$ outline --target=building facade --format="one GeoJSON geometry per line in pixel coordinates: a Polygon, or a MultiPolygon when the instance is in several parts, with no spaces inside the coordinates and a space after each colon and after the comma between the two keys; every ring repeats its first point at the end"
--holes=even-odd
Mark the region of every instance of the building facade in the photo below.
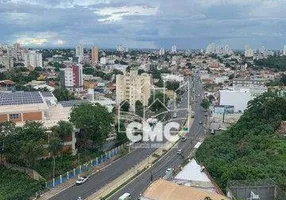
{"type": "Polygon", "coordinates": [[[66,89],[73,91],[79,91],[83,90],[83,68],[81,64],[76,64],[78,65],[72,65],[67,67],[62,70],[62,74],[61,79],[65,80],[60,82],[62,83],[66,89]]]}
{"type": "Polygon", "coordinates": [[[42,54],[35,51],[29,51],[29,52],[24,54],[24,61],[25,67],[35,69],[33,68],[39,67],[43,68],[42,59],[42,54]]]}
{"type": "Polygon", "coordinates": [[[140,75],[138,75],[138,71],[136,70],[131,70],[130,73],[125,73],[124,75],[120,75],[120,74],[116,75],[116,101],[117,105],[118,105],[125,100],[129,102],[131,111],[135,111],[135,107],[136,101],[141,101],[144,106],[147,106],[148,104],[149,99],[151,95],[151,78],[149,74],[144,73],[140,75]]]}
{"type": "Polygon", "coordinates": [[[98,47],[94,46],[92,48],[92,54],[91,59],[92,65],[94,65],[98,64],[99,56],[99,51],[98,47]]]}
{"type": "Polygon", "coordinates": [[[84,57],[84,49],[82,45],[78,45],[77,47],[76,45],[76,57],[78,57],[78,61],[79,63],[83,61],[84,57]]]}

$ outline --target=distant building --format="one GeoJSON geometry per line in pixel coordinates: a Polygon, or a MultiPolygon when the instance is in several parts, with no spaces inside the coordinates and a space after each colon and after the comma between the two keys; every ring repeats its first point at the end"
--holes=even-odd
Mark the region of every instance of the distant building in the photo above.
{"type": "Polygon", "coordinates": [[[286,45],[284,45],[283,54],[285,57],[286,55],[286,45]]]}
{"type": "Polygon", "coordinates": [[[209,44],[206,48],[206,54],[211,54],[215,53],[215,45],[216,44],[213,43],[209,44]]]}
{"type": "Polygon", "coordinates": [[[24,61],[25,67],[35,69],[33,68],[39,67],[43,68],[42,59],[42,54],[35,51],[29,51],[29,52],[24,54],[24,61]]]}
{"type": "Polygon", "coordinates": [[[143,105],[147,106],[148,104],[149,99],[151,95],[151,78],[149,74],[144,73],[140,75],[138,75],[138,71],[136,70],[131,70],[130,73],[125,73],[124,75],[120,75],[120,74],[116,75],[116,102],[118,106],[122,101],[126,101],[125,100],[129,102],[131,111],[135,111],[135,104],[137,100],[141,101],[143,105]]]}
{"type": "Polygon", "coordinates": [[[171,53],[177,53],[177,46],[175,45],[173,45],[171,49],[171,53]]]}
{"type": "Polygon", "coordinates": [[[251,49],[247,44],[245,48],[245,53],[244,54],[246,58],[250,58],[254,56],[254,52],[253,49],[251,49]]]}
{"type": "Polygon", "coordinates": [[[82,45],[78,45],[77,47],[76,45],[76,57],[78,57],[78,61],[79,63],[83,61],[84,57],[84,49],[82,45]]]}
{"type": "Polygon", "coordinates": [[[266,79],[238,79],[234,78],[232,82],[233,82],[233,86],[236,87],[257,87],[266,86],[264,85],[268,82],[267,81],[266,79]]]}
{"type": "Polygon", "coordinates": [[[159,51],[159,55],[161,56],[165,54],[165,51],[162,47],[159,51]]]}
{"type": "Polygon", "coordinates": [[[98,47],[94,46],[92,48],[92,55],[91,58],[92,56],[91,60],[93,66],[94,65],[98,64],[99,58],[99,51],[98,47]]]}
{"type": "Polygon", "coordinates": [[[5,70],[9,70],[13,68],[14,66],[14,58],[10,56],[3,56],[1,57],[0,58],[0,65],[3,65],[5,68],[5,70]]]}
{"type": "Polygon", "coordinates": [[[83,90],[83,68],[81,64],[76,64],[78,65],[72,65],[62,69],[61,76],[61,84],[67,89],[73,91],[79,91],[83,90]]]}

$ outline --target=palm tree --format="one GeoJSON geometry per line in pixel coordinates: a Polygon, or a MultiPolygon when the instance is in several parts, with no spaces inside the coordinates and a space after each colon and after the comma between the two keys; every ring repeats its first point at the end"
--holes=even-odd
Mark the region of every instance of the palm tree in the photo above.
{"type": "Polygon", "coordinates": [[[72,124],[70,122],[64,121],[59,121],[57,125],[53,127],[52,126],[52,131],[56,134],[62,139],[66,136],[71,136],[72,133],[74,129],[72,124]]]}
{"type": "Polygon", "coordinates": [[[51,154],[53,158],[53,179],[55,176],[55,160],[56,156],[61,150],[63,146],[63,145],[60,139],[56,137],[55,137],[53,138],[52,138],[49,144],[49,148],[48,146],[49,151],[51,154]]]}

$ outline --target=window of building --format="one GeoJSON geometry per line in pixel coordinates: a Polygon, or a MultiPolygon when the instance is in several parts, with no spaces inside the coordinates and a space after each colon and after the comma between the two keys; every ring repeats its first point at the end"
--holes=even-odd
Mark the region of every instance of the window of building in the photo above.
{"type": "Polygon", "coordinates": [[[10,114],[9,117],[11,119],[17,119],[21,116],[18,114],[10,114]]]}

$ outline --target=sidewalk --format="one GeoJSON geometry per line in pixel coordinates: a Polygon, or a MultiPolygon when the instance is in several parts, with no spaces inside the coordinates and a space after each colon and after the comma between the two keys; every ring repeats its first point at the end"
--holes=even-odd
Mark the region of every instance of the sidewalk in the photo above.
{"type": "MultiPolygon", "coordinates": [[[[63,191],[75,185],[77,178],[73,178],[71,179],[70,179],[64,183],[61,184],[56,187],[51,189],[47,192],[41,195],[38,199],[41,200],[47,200],[58,194],[63,191]]],[[[100,171],[111,164],[116,160],[118,159],[118,156],[115,156],[115,157],[101,164],[93,169],[91,175],[93,175],[98,172],[100,171]]]]}

